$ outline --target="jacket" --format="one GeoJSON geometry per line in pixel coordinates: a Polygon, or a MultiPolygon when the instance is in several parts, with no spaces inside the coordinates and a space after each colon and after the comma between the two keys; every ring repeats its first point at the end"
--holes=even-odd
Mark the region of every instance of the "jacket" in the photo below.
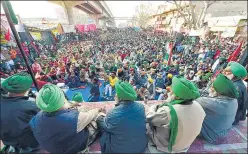
{"type": "Polygon", "coordinates": [[[238,100],[238,108],[235,119],[235,122],[238,122],[240,120],[245,120],[246,118],[247,99],[247,90],[245,85],[242,80],[237,80],[235,81],[234,82],[234,83],[238,90],[239,94],[239,96],[237,100],[238,100]]]}
{"type": "Polygon", "coordinates": [[[98,114],[98,109],[91,110],[87,112],[80,112],[76,109],[72,108],[71,109],[61,110],[55,112],[49,113],[41,111],[30,121],[30,125],[34,135],[41,147],[43,149],[51,153],[76,153],[81,151],[87,148],[89,142],[90,136],[90,132],[88,126],[98,114]]]}
{"type": "Polygon", "coordinates": [[[116,107],[105,116],[107,117],[101,117],[97,119],[98,125],[102,133],[100,140],[101,150],[102,153],[140,153],[144,152],[147,144],[146,128],[145,123],[145,110],[143,105],[139,103],[130,101],[131,102],[122,102],[116,107]]]}
{"type": "Polygon", "coordinates": [[[4,145],[8,145],[26,147],[38,147],[38,143],[34,137],[31,130],[29,126],[29,122],[39,111],[38,107],[36,106],[35,101],[33,98],[25,97],[6,97],[2,96],[0,106],[1,104],[1,119],[0,117],[1,125],[1,130],[0,128],[1,135],[0,140],[2,140],[4,144],[4,145]]]}

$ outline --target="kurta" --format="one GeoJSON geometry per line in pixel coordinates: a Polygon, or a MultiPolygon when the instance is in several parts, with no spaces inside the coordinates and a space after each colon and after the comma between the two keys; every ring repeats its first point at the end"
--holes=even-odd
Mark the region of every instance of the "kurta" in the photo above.
{"type": "MultiPolygon", "coordinates": [[[[188,102],[184,104],[179,104],[173,105],[173,106],[176,111],[178,118],[178,132],[175,143],[172,147],[172,152],[181,152],[187,150],[193,142],[200,132],[202,125],[203,120],[205,116],[205,113],[200,104],[194,101],[192,102],[188,102]]],[[[168,106],[164,106],[157,109],[157,106],[153,106],[149,108],[147,115],[147,121],[149,124],[147,134],[148,132],[149,145],[155,146],[159,151],[168,152],[169,139],[170,135],[170,130],[169,123],[171,118],[170,114],[170,110],[168,106]]]]}
{"type": "Polygon", "coordinates": [[[205,97],[198,98],[196,101],[200,103],[200,104],[203,108],[206,114],[206,116],[204,120],[201,132],[201,134],[207,141],[211,143],[215,143],[219,139],[222,137],[225,137],[232,126],[233,121],[234,121],[237,109],[238,108],[237,99],[233,99],[228,97],[221,96],[223,97],[218,96],[220,97],[211,98],[205,97]]]}
{"type": "Polygon", "coordinates": [[[143,105],[139,103],[133,102],[121,102],[120,104],[107,114],[104,118],[102,117],[98,118],[97,123],[101,130],[102,134],[100,139],[101,151],[103,153],[140,153],[144,152],[147,144],[147,140],[145,122],[145,110],[143,105]]]}

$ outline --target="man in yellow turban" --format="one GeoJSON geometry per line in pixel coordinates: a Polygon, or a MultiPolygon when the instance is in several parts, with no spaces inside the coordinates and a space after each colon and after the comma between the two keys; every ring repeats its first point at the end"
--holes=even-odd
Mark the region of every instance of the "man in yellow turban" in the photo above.
{"type": "Polygon", "coordinates": [[[205,113],[200,104],[194,101],[196,99],[200,96],[198,89],[192,82],[184,78],[173,77],[172,82],[172,93],[174,97],[170,96],[171,100],[167,100],[164,104],[152,106],[148,109],[147,116],[147,121],[149,124],[147,132],[149,141],[148,146],[149,148],[154,147],[158,150],[158,153],[163,152],[171,152],[175,153],[180,152],[187,151],[190,146],[201,131],[202,123],[205,116],[205,113]]]}
{"type": "Polygon", "coordinates": [[[36,100],[36,105],[42,110],[30,121],[30,125],[34,135],[37,140],[42,148],[50,153],[76,153],[86,149],[89,144],[94,140],[98,131],[96,129],[96,122],[93,121],[97,116],[100,111],[99,109],[95,109],[84,112],[77,108],[73,107],[68,103],[62,90],[58,86],[51,84],[47,84],[40,90],[36,100]]]}
{"type": "Polygon", "coordinates": [[[13,75],[4,80],[1,79],[1,88],[8,93],[5,95],[1,95],[1,119],[0,117],[1,126],[0,133],[5,135],[1,135],[1,139],[3,143],[6,147],[4,152],[8,153],[8,147],[13,146],[16,151],[14,152],[19,153],[20,151],[25,152],[34,152],[39,149],[36,147],[40,146],[34,137],[28,123],[32,118],[34,116],[40,111],[35,104],[35,99],[28,97],[27,93],[31,87],[33,81],[30,75],[26,72],[22,72],[13,75]]]}
{"type": "Polygon", "coordinates": [[[210,89],[211,97],[202,97],[196,100],[203,108],[206,114],[206,116],[204,120],[201,132],[201,135],[209,142],[213,144],[217,142],[226,136],[232,126],[232,124],[235,119],[235,117],[238,106],[237,100],[238,96],[238,92],[235,86],[232,81],[222,74],[219,74],[214,81],[212,86],[210,89]]]}
{"type": "Polygon", "coordinates": [[[116,106],[112,111],[108,112],[106,116],[100,116],[97,120],[98,125],[100,128],[102,135],[100,139],[101,151],[103,153],[140,153],[144,152],[147,144],[147,140],[145,122],[145,110],[143,105],[139,103],[135,102],[137,95],[135,91],[132,86],[127,82],[122,81],[118,80],[115,85],[117,101],[118,102],[116,106]]]}
{"type": "Polygon", "coordinates": [[[239,94],[238,101],[238,109],[236,115],[235,120],[233,124],[234,125],[238,125],[239,123],[239,121],[244,121],[246,118],[247,99],[247,91],[246,87],[243,82],[243,81],[241,80],[245,78],[247,74],[247,70],[240,64],[236,62],[229,62],[227,66],[224,71],[226,76],[231,80],[233,81],[235,85],[238,89],[239,94]]]}

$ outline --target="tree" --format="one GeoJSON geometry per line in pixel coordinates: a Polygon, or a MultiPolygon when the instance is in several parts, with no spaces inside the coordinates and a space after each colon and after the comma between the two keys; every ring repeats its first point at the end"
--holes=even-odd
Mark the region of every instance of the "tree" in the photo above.
{"type": "Polygon", "coordinates": [[[190,1],[182,3],[184,1],[179,0],[179,1],[174,0],[172,1],[166,1],[175,5],[178,12],[176,19],[176,22],[178,17],[182,17],[184,19],[185,27],[186,25],[188,29],[194,28],[192,29],[197,29],[202,27],[207,13],[207,9],[216,1],[204,1],[204,6],[201,10],[200,14],[196,13],[195,7],[196,6],[192,4],[192,1],[190,1]]]}
{"type": "Polygon", "coordinates": [[[153,15],[154,11],[152,8],[152,5],[146,4],[141,4],[138,6],[136,6],[135,11],[134,17],[133,17],[141,28],[145,28],[150,17],[153,15]]]}
{"type": "Polygon", "coordinates": [[[204,7],[201,12],[201,13],[198,18],[197,26],[200,27],[202,27],[207,13],[207,9],[216,1],[204,1],[204,7]]]}

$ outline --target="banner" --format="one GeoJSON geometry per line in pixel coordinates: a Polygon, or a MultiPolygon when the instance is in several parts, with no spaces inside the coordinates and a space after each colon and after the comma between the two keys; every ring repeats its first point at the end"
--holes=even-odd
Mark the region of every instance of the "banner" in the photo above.
{"type": "Polygon", "coordinates": [[[81,32],[85,32],[94,31],[96,30],[96,25],[94,24],[82,25],[78,24],[77,26],[76,24],[76,28],[81,32]]]}
{"type": "Polygon", "coordinates": [[[54,34],[53,35],[57,36],[55,35],[59,34],[58,29],[56,28],[54,29],[53,29],[50,31],[54,34]]]}
{"type": "Polygon", "coordinates": [[[32,36],[34,40],[41,40],[42,38],[41,33],[39,32],[30,32],[30,33],[32,36]]]}
{"type": "Polygon", "coordinates": [[[58,24],[57,29],[59,34],[63,34],[64,32],[64,30],[61,24],[58,24]]]}
{"type": "Polygon", "coordinates": [[[7,39],[6,41],[5,37],[3,33],[1,33],[0,40],[0,44],[7,44],[7,39]]]}

